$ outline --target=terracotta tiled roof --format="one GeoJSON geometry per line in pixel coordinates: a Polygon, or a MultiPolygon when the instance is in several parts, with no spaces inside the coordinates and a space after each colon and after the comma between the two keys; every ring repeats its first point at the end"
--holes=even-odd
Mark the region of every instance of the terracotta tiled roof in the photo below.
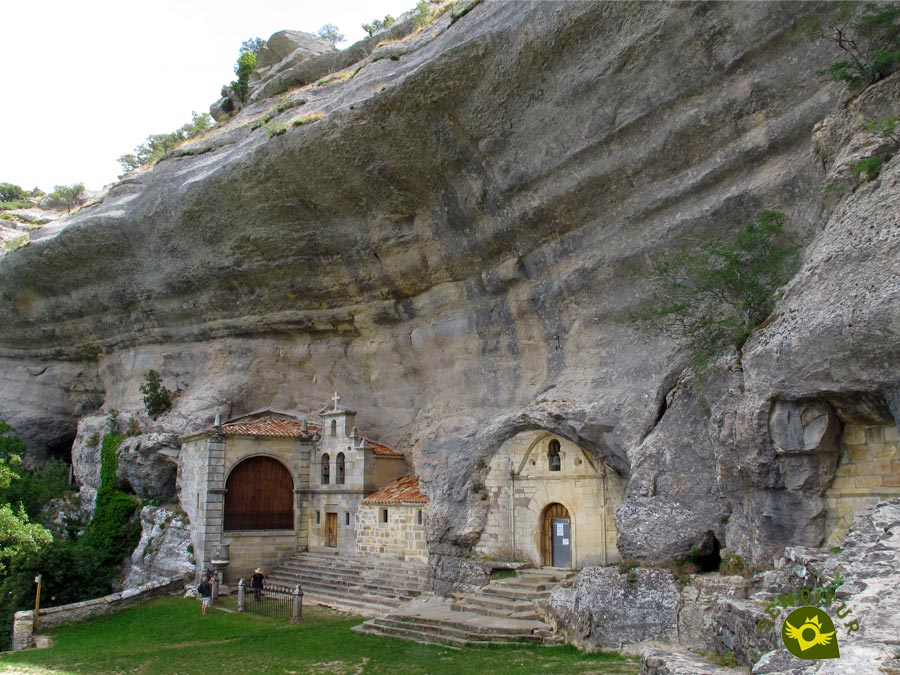
{"type": "Polygon", "coordinates": [[[402,453],[387,446],[367,438],[365,439],[366,443],[374,448],[374,454],[381,456],[393,456],[404,457],[403,453],[402,453]]]}
{"type": "MultiPolygon", "coordinates": [[[[257,419],[221,425],[223,432],[227,435],[285,437],[294,437],[298,438],[302,436],[302,423],[298,421],[280,419],[271,417],[265,417],[257,419]]],[[[309,435],[320,430],[318,425],[308,424],[309,435]]]]}
{"type": "Polygon", "coordinates": [[[428,498],[419,491],[419,476],[412,474],[400,478],[388,484],[363,500],[364,504],[422,504],[430,502],[428,498]]]}

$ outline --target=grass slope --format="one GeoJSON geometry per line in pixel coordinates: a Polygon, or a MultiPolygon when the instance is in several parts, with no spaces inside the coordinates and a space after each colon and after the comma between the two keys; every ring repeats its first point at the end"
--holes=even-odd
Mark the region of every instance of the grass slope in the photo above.
{"type": "Polygon", "coordinates": [[[570,647],[497,647],[456,650],[352,633],[350,627],[359,623],[360,619],[313,608],[304,608],[304,622],[295,625],[264,617],[213,611],[201,618],[198,602],[181,598],[161,598],[111,616],[63,627],[51,632],[56,644],[52,649],[0,654],[0,674],[59,675],[91,674],[182,675],[255,675],[260,674],[305,675],[489,675],[637,675],[640,665],[611,654],[584,654],[570,647]]]}

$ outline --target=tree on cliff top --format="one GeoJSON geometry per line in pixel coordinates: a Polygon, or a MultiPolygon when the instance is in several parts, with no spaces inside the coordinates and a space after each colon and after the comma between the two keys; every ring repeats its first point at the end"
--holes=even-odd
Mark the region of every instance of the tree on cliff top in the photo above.
{"type": "Polygon", "coordinates": [[[825,22],[818,16],[806,17],[805,24],[812,38],[831,40],[841,52],[842,58],[816,73],[821,77],[826,77],[834,81],[845,82],[852,89],[861,89],[882,79],[900,67],[900,2],[879,3],[869,2],[861,6],[857,3],[841,3],[829,22],[825,22]]]}
{"type": "Polygon", "coordinates": [[[631,320],[645,330],[684,340],[695,368],[703,371],[716,356],[729,347],[741,348],[754,330],[766,320],[774,307],[776,290],[790,278],[799,263],[800,246],[792,236],[784,232],[787,215],[774,211],[763,211],[756,222],[749,223],[732,239],[709,237],[686,238],[655,260],[648,275],[652,286],[652,299],[646,306],[632,315],[631,320]]]}

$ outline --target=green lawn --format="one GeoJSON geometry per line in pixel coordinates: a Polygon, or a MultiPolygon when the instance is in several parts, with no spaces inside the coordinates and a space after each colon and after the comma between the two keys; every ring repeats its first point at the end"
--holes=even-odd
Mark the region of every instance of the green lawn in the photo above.
{"type": "Polygon", "coordinates": [[[179,598],[160,598],[109,617],[62,627],[51,633],[56,645],[52,649],[0,654],[0,674],[56,675],[73,674],[205,675],[260,674],[301,675],[479,675],[637,675],[640,664],[614,655],[587,655],[569,647],[497,647],[456,650],[352,633],[350,627],[359,623],[360,619],[315,608],[304,608],[304,622],[295,625],[264,617],[211,610],[204,618],[196,601],[179,598]]]}

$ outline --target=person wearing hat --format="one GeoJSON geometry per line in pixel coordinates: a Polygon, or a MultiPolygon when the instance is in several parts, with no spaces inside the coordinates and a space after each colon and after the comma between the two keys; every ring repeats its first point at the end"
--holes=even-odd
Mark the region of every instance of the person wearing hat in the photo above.
{"type": "Polygon", "coordinates": [[[251,576],[250,587],[253,589],[255,601],[261,600],[262,590],[265,586],[265,576],[264,571],[260,568],[256,568],[253,575],[251,576]]]}

